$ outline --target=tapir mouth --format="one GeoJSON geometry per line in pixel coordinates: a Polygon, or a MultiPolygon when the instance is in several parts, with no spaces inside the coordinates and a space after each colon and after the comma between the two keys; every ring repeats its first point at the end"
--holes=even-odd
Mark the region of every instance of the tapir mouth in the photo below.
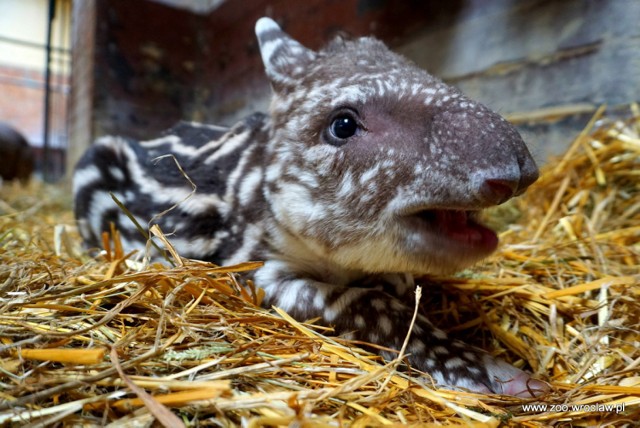
{"type": "Polygon", "coordinates": [[[427,233],[431,238],[435,237],[441,240],[464,247],[468,250],[490,253],[498,246],[498,238],[495,232],[481,223],[479,219],[480,211],[470,210],[440,209],[428,209],[417,211],[405,216],[413,227],[417,227],[420,233],[427,233]]]}

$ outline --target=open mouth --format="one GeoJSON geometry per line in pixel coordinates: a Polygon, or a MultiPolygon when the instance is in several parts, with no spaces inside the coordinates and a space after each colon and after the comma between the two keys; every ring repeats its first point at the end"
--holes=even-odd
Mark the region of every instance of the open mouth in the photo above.
{"type": "Polygon", "coordinates": [[[419,211],[409,216],[415,222],[419,223],[421,229],[425,230],[428,234],[434,234],[441,238],[445,238],[447,241],[457,243],[464,246],[490,252],[494,250],[498,244],[498,238],[495,232],[479,222],[479,211],[454,210],[440,209],[432,209],[419,211]]]}

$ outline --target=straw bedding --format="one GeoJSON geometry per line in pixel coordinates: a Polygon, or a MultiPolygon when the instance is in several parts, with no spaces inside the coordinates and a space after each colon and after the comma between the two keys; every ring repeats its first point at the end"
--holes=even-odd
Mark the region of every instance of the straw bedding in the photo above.
{"type": "Polygon", "coordinates": [[[435,389],[428,380],[397,362],[385,363],[358,344],[342,340],[310,320],[301,324],[280,311],[259,309],[261,291],[239,285],[234,273],[257,267],[255,262],[226,268],[184,259],[169,251],[170,263],[145,265],[122,251],[116,232],[106,239],[103,254],[93,259],[81,249],[73,224],[68,194],[62,188],[33,183],[27,187],[4,183],[0,195],[0,425],[19,426],[287,426],[467,425],[476,426],[632,426],[640,417],[640,122],[636,105],[632,107],[636,120],[604,120],[601,109],[563,157],[549,163],[539,181],[523,198],[493,212],[499,223],[516,222],[503,227],[501,249],[483,264],[449,278],[423,278],[420,304],[442,328],[538,375],[553,387],[548,395],[532,400],[435,389]]]}

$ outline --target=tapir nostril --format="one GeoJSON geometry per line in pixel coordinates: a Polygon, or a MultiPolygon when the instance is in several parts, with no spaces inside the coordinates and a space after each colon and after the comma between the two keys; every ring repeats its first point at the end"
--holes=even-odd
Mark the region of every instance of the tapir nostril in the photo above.
{"type": "Polygon", "coordinates": [[[484,181],[482,191],[486,201],[495,204],[502,204],[512,197],[515,193],[518,187],[518,182],[504,179],[489,179],[484,181]]]}

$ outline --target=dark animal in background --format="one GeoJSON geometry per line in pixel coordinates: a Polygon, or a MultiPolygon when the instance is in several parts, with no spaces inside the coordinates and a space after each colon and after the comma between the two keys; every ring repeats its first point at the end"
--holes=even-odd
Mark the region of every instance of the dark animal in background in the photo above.
{"type": "Polygon", "coordinates": [[[23,183],[29,180],[34,169],[34,152],[24,136],[9,124],[4,122],[0,122],[0,175],[3,181],[10,181],[18,178],[23,183]]]}
{"type": "MultiPolygon", "coordinates": [[[[142,143],[118,137],[103,137],[96,142],[78,163],[74,178],[75,212],[82,236],[89,246],[100,246],[101,232],[115,222],[128,249],[145,247],[144,239],[112,200],[111,191],[143,225],[175,204],[179,205],[153,221],[172,234],[172,242],[182,255],[227,265],[252,259],[267,262],[250,277],[266,292],[265,307],[279,306],[300,320],[318,317],[342,334],[399,350],[407,333],[414,307],[414,275],[452,273],[488,256],[497,246],[497,235],[478,221],[478,212],[523,192],[538,176],[538,170],[518,132],[499,115],[428,74],[375,39],[337,40],[318,53],[307,49],[284,33],[274,21],[264,17],[255,25],[262,57],[274,93],[269,116],[256,114],[229,128],[183,122],[160,138],[142,143]],[[175,158],[197,186],[196,194],[174,163],[175,158]]],[[[408,345],[409,361],[416,368],[428,373],[439,384],[481,391],[527,396],[545,391],[545,385],[507,363],[449,337],[420,314],[408,345]]],[[[388,359],[393,353],[381,352],[388,359]]]]}

